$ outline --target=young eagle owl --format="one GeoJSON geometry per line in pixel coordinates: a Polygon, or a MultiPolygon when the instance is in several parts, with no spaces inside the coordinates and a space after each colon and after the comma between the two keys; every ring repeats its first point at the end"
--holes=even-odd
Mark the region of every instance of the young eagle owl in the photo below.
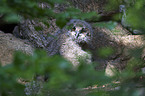
{"type": "Polygon", "coordinates": [[[60,50],[60,54],[68,60],[71,61],[74,66],[78,66],[79,64],[79,59],[84,60],[84,62],[89,63],[91,63],[91,54],[90,54],[84,50],[83,51],[82,45],[86,45],[87,44],[89,45],[91,41],[92,29],[90,25],[86,22],[81,20],[75,19],[73,19],[63,28],[68,29],[65,27],[70,26],[73,28],[67,30],[65,33],[66,35],[66,39],[65,37],[64,41],[61,46],[60,50]]]}

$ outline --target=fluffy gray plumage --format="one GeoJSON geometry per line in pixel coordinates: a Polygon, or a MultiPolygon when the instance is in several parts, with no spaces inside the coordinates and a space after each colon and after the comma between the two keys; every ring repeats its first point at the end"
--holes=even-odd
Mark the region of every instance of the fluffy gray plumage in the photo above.
{"type": "Polygon", "coordinates": [[[76,19],[72,19],[71,21],[70,19],[70,22],[66,24],[66,26],[62,29],[64,33],[63,37],[62,35],[64,41],[62,43],[59,51],[61,55],[67,59],[67,60],[71,61],[74,66],[77,66],[79,63],[79,59],[85,60],[86,63],[91,63],[91,54],[90,54],[84,50],[83,49],[81,45],[86,44],[92,43],[91,42],[91,36],[93,35],[93,31],[91,27],[87,22],[80,20],[76,19]],[[71,28],[72,29],[68,29],[65,27],[70,26],[71,28]]]}

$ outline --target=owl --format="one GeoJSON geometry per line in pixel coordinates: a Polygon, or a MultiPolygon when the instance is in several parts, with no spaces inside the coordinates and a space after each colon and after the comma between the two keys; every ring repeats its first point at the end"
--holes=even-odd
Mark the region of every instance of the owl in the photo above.
{"type": "Polygon", "coordinates": [[[76,42],[78,44],[83,44],[90,43],[91,39],[93,35],[93,31],[91,25],[86,22],[82,20],[77,19],[74,19],[70,20],[70,21],[67,25],[67,26],[71,26],[71,30],[70,28],[67,33],[70,38],[72,38],[72,40],[76,42]]]}
{"type": "MultiPolygon", "coordinates": [[[[60,51],[59,49],[60,55],[61,55],[69,61],[74,65],[74,68],[77,68],[80,63],[79,60],[80,58],[86,62],[86,64],[90,64],[91,62],[92,57],[90,53],[89,52],[85,50],[87,45],[91,44],[90,42],[92,38],[91,39],[92,33],[92,29],[88,23],[84,21],[76,19],[71,19],[73,20],[69,20],[71,21],[65,25],[68,25],[63,28],[66,29],[64,33],[66,35],[62,35],[63,41],[60,47],[60,51]],[[69,26],[69,28],[66,27],[69,26]]],[[[60,39],[59,41],[61,41],[60,39]]]]}

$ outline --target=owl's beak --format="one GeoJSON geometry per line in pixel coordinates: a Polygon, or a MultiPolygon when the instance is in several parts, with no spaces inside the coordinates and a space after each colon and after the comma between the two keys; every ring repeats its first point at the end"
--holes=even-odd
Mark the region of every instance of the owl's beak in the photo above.
{"type": "Polygon", "coordinates": [[[76,37],[74,38],[78,38],[79,34],[78,30],[77,32],[76,30],[76,37]]]}

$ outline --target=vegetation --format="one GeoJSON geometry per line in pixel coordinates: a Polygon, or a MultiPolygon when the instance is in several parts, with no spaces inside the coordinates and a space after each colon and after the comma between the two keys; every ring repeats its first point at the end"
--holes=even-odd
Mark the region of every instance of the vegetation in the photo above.
{"type": "MultiPolygon", "coordinates": [[[[135,57],[130,60],[127,67],[120,74],[118,71],[114,77],[108,77],[104,75],[104,70],[98,72],[94,70],[94,64],[90,65],[86,65],[81,59],[81,63],[77,70],[72,69],[72,65],[62,57],[56,55],[49,58],[45,52],[41,50],[36,50],[33,56],[31,56],[17,52],[15,53],[13,62],[11,64],[4,66],[0,66],[0,96],[25,96],[26,91],[24,93],[25,86],[18,82],[19,77],[29,81],[30,82],[33,81],[34,74],[48,74],[48,80],[40,90],[39,94],[35,93],[29,94],[27,95],[38,96],[46,96],[49,94],[53,96],[99,96],[144,96],[145,92],[144,86],[145,84],[144,78],[145,78],[144,74],[140,71],[134,71],[134,68],[142,69],[144,61],[140,57],[142,49],[138,49],[136,50],[131,50],[131,54],[135,57]],[[97,85],[98,88],[89,90],[89,87],[94,87],[97,85]],[[119,81],[121,83],[112,83],[119,81]]],[[[67,3],[63,0],[41,0],[41,2],[47,2],[52,8],[43,10],[39,7],[37,0],[11,0],[11,2],[8,0],[0,0],[0,14],[4,15],[3,19],[7,22],[19,22],[23,18],[32,18],[30,19],[36,18],[40,18],[44,21],[51,17],[56,18],[56,22],[59,27],[63,27],[70,18],[90,19],[90,18],[94,17],[98,19],[99,16],[94,12],[87,13],[83,13],[78,9],[73,8],[69,8],[64,12],[57,13],[53,12],[55,2],[56,3],[67,3]]],[[[143,30],[145,30],[144,23],[145,23],[144,18],[145,13],[144,12],[145,0],[109,0],[107,7],[111,10],[113,5],[116,6],[123,4],[127,6],[127,21],[131,27],[143,30]]],[[[102,21],[102,25],[98,26],[104,26],[110,29],[115,25],[111,22],[105,24],[102,21]]],[[[111,49],[105,50],[102,49],[100,54],[106,55],[105,54],[109,55],[111,49]]]]}

